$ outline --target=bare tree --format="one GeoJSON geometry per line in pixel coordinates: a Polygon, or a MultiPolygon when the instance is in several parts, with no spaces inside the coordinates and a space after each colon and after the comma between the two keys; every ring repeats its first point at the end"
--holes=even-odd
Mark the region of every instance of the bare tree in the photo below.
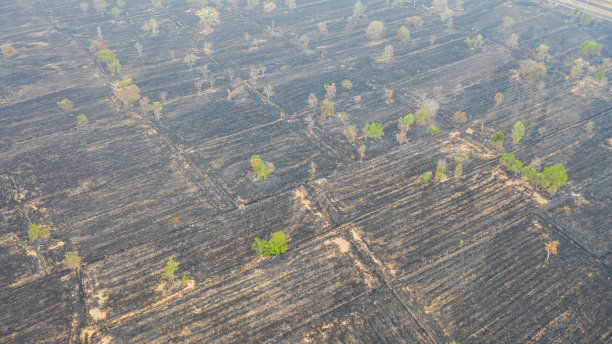
{"type": "Polygon", "coordinates": [[[140,110],[143,115],[147,115],[149,112],[153,110],[150,100],[147,96],[145,96],[141,98],[139,102],[140,110]]]}
{"type": "Polygon", "coordinates": [[[183,60],[184,63],[191,69],[192,69],[193,65],[198,58],[196,55],[192,54],[187,54],[183,60]]]}
{"type": "Polygon", "coordinates": [[[265,85],[263,89],[263,93],[265,94],[268,99],[270,99],[270,97],[274,95],[273,88],[271,85],[265,85]]]}
{"type": "Polygon", "coordinates": [[[212,43],[210,42],[204,42],[203,47],[203,49],[206,55],[211,55],[212,53],[212,43]]]}
{"type": "Polygon", "coordinates": [[[310,93],[308,99],[308,105],[312,110],[316,109],[318,104],[318,100],[314,93],[310,93]]]}
{"type": "Polygon", "coordinates": [[[79,4],[80,9],[83,11],[84,15],[87,15],[87,12],[89,8],[89,3],[85,2],[83,2],[79,4]]]}
{"type": "Polygon", "coordinates": [[[507,40],[505,41],[504,45],[511,49],[517,49],[518,47],[518,38],[519,38],[517,34],[511,34],[507,40]]]}
{"type": "Polygon", "coordinates": [[[134,45],[135,49],[137,50],[138,56],[142,56],[143,49],[143,45],[141,43],[137,42],[134,45]]]}
{"type": "Polygon", "coordinates": [[[235,76],[235,72],[232,68],[228,68],[226,71],[230,80],[230,83],[233,83],[233,80],[235,76]]]}
{"type": "Polygon", "coordinates": [[[102,32],[100,27],[98,25],[97,30],[97,35],[99,40],[102,40],[103,38],[102,32]]]}

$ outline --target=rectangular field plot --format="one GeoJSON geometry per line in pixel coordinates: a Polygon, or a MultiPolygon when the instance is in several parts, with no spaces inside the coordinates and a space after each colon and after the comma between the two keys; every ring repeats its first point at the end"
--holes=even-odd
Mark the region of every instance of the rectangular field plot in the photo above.
{"type": "Polygon", "coordinates": [[[79,319],[80,306],[77,301],[78,297],[78,284],[76,276],[72,274],[64,274],[48,277],[13,290],[1,289],[0,294],[0,303],[2,307],[0,314],[0,342],[8,344],[37,343],[65,343],[78,342],[80,320],[79,319]]]}
{"type": "Polygon", "coordinates": [[[339,158],[298,129],[294,129],[290,122],[282,120],[263,126],[254,128],[240,133],[202,144],[187,150],[188,156],[203,170],[215,177],[214,181],[220,185],[233,197],[240,202],[249,202],[289,188],[313,178],[328,174],[337,167],[339,158]],[[273,166],[273,169],[266,180],[256,181],[250,162],[251,156],[255,154],[260,155],[266,166],[273,166]]]}
{"type": "Polygon", "coordinates": [[[587,248],[587,250],[604,261],[610,266],[612,249],[612,242],[609,231],[612,223],[608,211],[612,206],[612,201],[610,197],[610,187],[612,168],[612,159],[610,155],[612,144],[609,139],[612,135],[612,113],[607,113],[589,122],[585,123],[548,138],[534,145],[526,147],[515,153],[516,158],[522,161],[524,165],[538,165],[538,171],[557,163],[562,163],[566,169],[568,177],[567,184],[561,187],[550,204],[543,208],[541,214],[553,223],[559,224],[566,234],[587,248]]]}
{"type": "Polygon", "coordinates": [[[290,343],[383,343],[439,343],[443,342],[441,338],[428,334],[417,321],[402,306],[386,287],[380,287],[372,292],[362,295],[332,310],[300,328],[296,328],[279,342],[290,343]]]}
{"type": "Polygon", "coordinates": [[[93,126],[89,132],[81,132],[46,141],[28,150],[27,157],[17,154],[6,160],[7,166],[21,166],[21,183],[35,193],[39,208],[43,208],[66,241],[71,242],[82,257],[87,260],[105,255],[150,239],[178,227],[195,222],[209,216],[233,207],[230,200],[206,177],[197,172],[154,131],[147,127],[141,128],[126,126],[124,121],[107,127],[93,126]]]}
{"type": "Polygon", "coordinates": [[[133,343],[164,343],[175,341],[186,343],[234,343],[274,341],[293,332],[294,328],[311,321],[344,300],[351,300],[380,286],[380,282],[358,258],[357,250],[341,237],[331,234],[289,248],[286,253],[273,259],[269,258],[262,259],[257,268],[235,276],[219,284],[210,287],[187,289],[164,301],[142,310],[102,325],[92,338],[96,341],[110,334],[115,341],[129,341],[133,343]]]}
{"type": "MultiPolygon", "coordinates": [[[[427,172],[435,172],[438,161],[446,161],[447,165],[445,172],[447,176],[452,176],[457,163],[455,159],[460,152],[466,152],[470,159],[461,163],[465,173],[492,157],[488,151],[474,142],[466,135],[462,137],[456,130],[451,137],[442,138],[437,136],[415,139],[384,154],[376,150],[377,145],[382,148],[386,147],[383,142],[373,143],[368,146],[363,164],[358,163],[359,157],[356,152],[352,152],[354,162],[346,168],[337,171],[323,179],[315,180],[307,185],[313,189],[313,194],[326,209],[334,221],[342,223],[368,213],[404,198],[418,196],[430,186],[423,187],[420,176],[427,172]]],[[[435,188],[446,188],[445,184],[435,185],[432,174],[432,183],[435,188]]],[[[408,132],[408,137],[412,137],[415,128],[408,132]]]]}
{"type": "Polygon", "coordinates": [[[225,136],[234,135],[240,136],[240,132],[264,125],[280,119],[280,110],[258,99],[257,95],[250,92],[248,88],[243,88],[241,92],[233,96],[232,100],[228,101],[217,93],[198,96],[194,96],[172,100],[164,106],[163,114],[157,122],[162,131],[166,133],[174,143],[190,147],[203,145],[211,141],[225,136]]]}
{"type": "Polygon", "coordinates": [[[444,258],[408,272],[391,284],[404,299],[415,298],[422,304],[429,315],[435,318],[451,339],[461,343],[522,343],[581,342],[604,343],[610,340],[610,311],[612,307],[612,296],[610,292],[610,271],[594,261],[581,250],[559,236],[555,231],[530,217],[515,225],[478,240],[444,258]],[[545,243],[552,240],[559,241],[558,255],[553,255],[546,261],[545,243]]]}
{"type": "Polygon", "coordinates": [[[415,270],[461,250],[463,246],[493,235],[498,231],[517,221],[516,214],[524,214],[534,209],[535,205],[520,186],[509,185],[503,176],[497,176],[498,172],[484,172],[480,171],[471,174],[460,180],[449,180],[439,185],[430,186],[421,191],[416,186],[407,198],[349,224],[349,230],[354,240],[371,255],[382,271],[390,277],[415,270]]]}
{"type": "Polygon", "coordinates": [[[190,289],[193,283],[199,288],[217,284],[231,277],[249,270],[257,269],[262,262],[251,248],[255,237],[268,240],[272,232],[281,231],[286,232],[289,249],[286,254],[295,254],[295,247],[328,229],[330,224],[303,187],[220,215],[170,233],[146,243],[110,256],[90,264],[84,270],[85,289],[87,306],[91,309],[96,308],[103,310],[107,314],[105,321],[118,318],[128,313],[144,308],[162,300],[174,291],[181,290],[173,283],[165,283],[160,281],[161,272],[170,257],[180,264],[177,273],[179,280],[182,275],[188,276],[190,289]],[[127,284],[140,286],[137,290],[126,288],[127,284]]]}

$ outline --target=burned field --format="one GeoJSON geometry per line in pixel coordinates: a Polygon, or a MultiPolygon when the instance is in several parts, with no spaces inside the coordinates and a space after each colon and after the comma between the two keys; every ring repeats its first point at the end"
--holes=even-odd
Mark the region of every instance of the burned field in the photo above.
{"type": "Polygon", "coordinates": [[[610,343],[612,337],[612,93],[607,76],[611,68],[612,24],[542,1],[360,1],[294,1],[191,1],[175,0],[101,1],[0,1],[0,265],[0,343],[553,343],[610,343]],[[250,245],[281,231],[286,235],[287,252],[267,257],[258,256],[250,245]],[[530,168],[549,179],[546,168],[561,163],[568,179],[553,189],[520,167],[530,168]],[[174,278],[162,274],[169,260],[179,263],[174,278]],[[503,153],[511,154],[520,166],[499,163],[503,153]],[[363,129],[374,122],[383,126],[382,133],[363,129]],[[259,155],[265,170],[258,170],[253,155],[259,155]]]}

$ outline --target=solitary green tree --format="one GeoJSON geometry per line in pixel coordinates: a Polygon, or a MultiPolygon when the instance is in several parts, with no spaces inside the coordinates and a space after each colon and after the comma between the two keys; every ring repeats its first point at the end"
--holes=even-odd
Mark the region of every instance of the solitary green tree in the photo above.
{"type": "Polygon", "coordinates": [[[585,11],[581,17],[580,22],[583,25],[590,25],[593,19],[593,14],[589,11],[585,11]]]}
{"type": "Polygon", "coordinates": [[[376,140],[381,139],[384,134],[383,127],[381,123],[377,122],[373,122],[365,125],[363,129],[367,137],[376,140]]]}
{"type": "Polygon", "coordinates": [[[523,137],[525,130],[524,126],[521,121],[517,121],[514,126],[512,132],[513,144],[518,144],[522,137],[523,137]]]}
{"type": "Polygon", "coordinates": [[[171,281],[175,279],[176,277],[175,273],[178,268],[179,263],[174,261],[173,262],[173,258],[170,258],[168,262],[161,275],[161,278],[165,280],[169,280],[171,281]]]}
{"type": "Polygon", "coordinates": [[[65,254],[65,257],[63,261],[62,261],[67,268],[75,270],[81,265],[81,257],[79,257],[77,251],[72,251],[74,252],[69,252],[65,254]]]}
{"type": "Polygon", "coordinates": [[[431,175],[431,172],[425,172],[425,173],[420,176],[420,177],[422,184],[426,185],[429,184],[430,179],[431,175]]]}
{"type": "Polygon", "coordinates": [[[88,121],[87,117],[83,114],[79,114],[76,119],[77,121],[77,125],[80,127],[85,126],[88,122],[88,121]]]}

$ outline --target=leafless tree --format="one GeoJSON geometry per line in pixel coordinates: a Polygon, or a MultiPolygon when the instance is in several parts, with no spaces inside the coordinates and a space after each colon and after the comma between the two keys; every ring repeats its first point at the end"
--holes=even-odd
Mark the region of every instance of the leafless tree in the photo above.
{"type": "Polygon", "coordinates": [[[137,42],[134,45],[135,49],[137,50],[138,56],[142,56],[143,49],[143,45],[141,43],[137,42]]]}
{"type": "Polygon", "coordinates": [[[270,97],[274,95],[273,88],[271,85],[265,85],[263,89],[263,93],[265,94],[268,99],[270,99],[270,97]]]}
{"type": "Polygon", "coordinates": [[[191,69],[192,69],[193,65],[198,58],[196,55],[192,54],[187,54],[183,60],[184,63],[191,69]]]}

